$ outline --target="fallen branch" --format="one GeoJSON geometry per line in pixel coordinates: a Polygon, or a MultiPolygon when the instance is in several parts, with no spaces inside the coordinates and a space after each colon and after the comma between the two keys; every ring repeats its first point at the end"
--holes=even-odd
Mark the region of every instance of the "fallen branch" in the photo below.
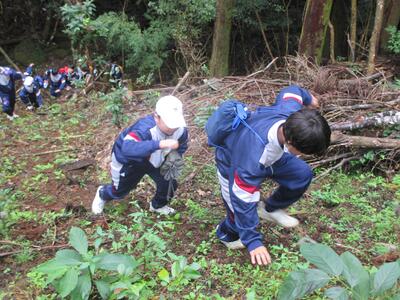
{"type": "MultiPolygon", "coordinates": [[[[66,248],[71,246],[68,244],[60,244],[62,245],[58,245],[44,246],[43,247],[37,246],[31,246],[34,247],[30,250],[35,251],[40,251],[44,250],[53,249],[66,248]]],[[[24,249],[20,249],[22,250],[9,251],[9,252],[0,253],[0,258],[16,254],[20,253],[24,251],[24,249]]]]}
{"type": "Polygon", "coordinates": [[[171,94],[171,95],[175,95],[174,94],[186,80],[189,76],[190,72],[188,71],[187,71],[184,76],[180,79],[178,83],[175,87],[171,94]]]}
{"type": "Polygon", "coordinates": [[[336,155],[323,160],[319,160],[314,162],[309,163],[310,166],[314,168],[330,162],[338,160],[344,158],[346,158],[352,155],[352,153],[341,153],[343,154],[336,155]]]}
{"type": "Polygon", "coordinates": [[[349,121],[331,124],[330,126],[331,130],[351,130],[375,126],[393,125],[400,124],[400,111],[387,111],[385,112],[379,113],[372,116],[364,117],[366,116],[359,117],[354,121],[349,121]]]}
{"type": "Polygon", "coordinates": [[[278,58],[279,57],[275,57],[266,67],[261,70],[255,72],[245,77],[248,78],[253,77],[258,74],[261,73],[263,73],[273,65],[278,58]]]}
{"type": "Polygon", "coordinates": [[[325,171],[314,178],[313,181],[316,181],[322,178],[327,175],[332,171],[342,167],[345,163],[351,160],[359,158],[359,156],[355,155],[357,156],[353,156],[346,158],[345,158],[340,162],[334,166],[326,170],[325,171]]]}
{"type": "Polygon", "coordinates": [[[359,136],[355,136],[347,135],[336,131],[332,133],[331,140],[331,145],[341,144],[353,147],[372,149],[400,149],[400,140],[395,139],[383,138],[371,137],[359,136]]]}
{"type": "Polygon", "coordinates": [[[91,83],[90,83],[83,89],[78,93],[78,96],[82,95],[86,95],[93,87],[95,83],[102,75],[105,71],[106,70],[102,70],[96,78],[95,77],[91,83]]]}
{"type": "Polygon", "coordinates": [[[24,156],[37,156],[49,154],[62,152],[73,151],[77,149],[73,148],[63,148],[65,149],[61,149],[48,151],[43,152],[35,153],[24,154],[24,156]]]}
{"type": "Polygon", "coordinates": [[[342,110],[350,111],[364,109],[374,108],[385,107],[390,107],[400,103],[400,98],[387,102],[374,103],[360,104],[345,106],[330,106],[324,107],[324,111],[326,112],[340,110],[344,111],[342,110]]]}
{"type": "Polygon", "coordinates": [[[18,71],[22,73],[18,66],[13,62],[2,47],[0,45],[0,51],[3,55],[9,64],[13,66],[15,70],[16,69],[18,71]]]}
{"type": "Polygon", "coordinates": [[[163,88],[155,88],[151,89],[141,90],[132,91],[132,94],[135,95],[139,95],[152,92],[154,91],[159,92],[172,90],[172,91],[176,88],[174,87],[165,87],[163,88]]]}

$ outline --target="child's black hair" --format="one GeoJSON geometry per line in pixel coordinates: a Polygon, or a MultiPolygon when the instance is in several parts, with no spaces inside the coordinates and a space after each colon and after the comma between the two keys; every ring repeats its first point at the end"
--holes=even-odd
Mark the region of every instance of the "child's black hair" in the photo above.
{"type": "Polygon", "coordinates": [[[329,147],[330,143],[331,130],[326,120],[317,110],[305,108],[290,115],[283,125],[283,131],[286,141],[302,153],[307,154],[321,154],[329,147]]]}

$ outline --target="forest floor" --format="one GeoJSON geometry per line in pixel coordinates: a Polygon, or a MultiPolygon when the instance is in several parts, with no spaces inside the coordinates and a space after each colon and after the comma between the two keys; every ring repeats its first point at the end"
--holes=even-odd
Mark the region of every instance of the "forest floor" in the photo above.
{"type": "MultiPolygon", "coordinates": [[[[186,164],[180,187],[171,205],[179,212],[171,217],[157,216],[147,211],[155,185],[146,177],[126,199],[106,206],[104,215],[96,217],[91,214],[90,207],[98,185],[109,181],[108,172],[95,163],[77,170],[67,171],[62,165],[80,159],[93,159],[110,145],[121,130],[112,124],[105,102],[93,95],[65,100],[47,98],[45,108],[35,113],[25,111],[19,103],[16,111],[21,117],[10,123],[3,113],[0,117],[0,176],[0,211],[4,212],[0,220],[0,299],[56,299],[52,288],[43,289],[43,279],[34,272],[34,267],[54,257],[56,251],[67,246],[69,229],[74,226],[84,229],[91,243],[101,235],[111,241],[103,246],[111,252],[128,254],[154,262],[142,273],[143,281],[148,284],[151,296],[163,295],[167,299],[239,299],[254,293],[261,299],[274,299],[283,281],[289,272],[308,265],[299,252],[298,240],[307,237],[330,246],[339,254],[348,251],[358,257],[366,267],[371,268],[399,258],[400,224],[400,219],[395,212],[395,206],[399,199],[400,179],[398,175],[389,179],[367,172],[360,162],[347,172],[335,171],[313,183],[303,198],[290,209],[290,213],[300,219],[301,225],[293,229],[284,229],[270,223],[261,223],[259,230],[264,234],[265,243],[271,254],[273,263],[265,267],[254,267],[250,262],[247,250],[230,251],[216,239],[215,228],[225,214],[212,157],[212,149],[202,153],[202,160],[190,148],[185,158],[186,164]],[[189,263],[196,262],[201,266],[201,278],[167,286],[161,285],[156,273],[163,268],[170,269],[171,261],[166,254],[170,252],[187,257],[189,263]]],[[[132,98],[126,104],[124,113],[129,117],[124,127],[152,110],[144,103],[132,98]]],[[[263,188],[264,197],[271,192],[273,184],[267,182],[263,188]]],[[[309,299],[322,299],[322,292],[316,292],[309,299]]],[[[93,287],[92,299],[99,299],[93,287]]]]}

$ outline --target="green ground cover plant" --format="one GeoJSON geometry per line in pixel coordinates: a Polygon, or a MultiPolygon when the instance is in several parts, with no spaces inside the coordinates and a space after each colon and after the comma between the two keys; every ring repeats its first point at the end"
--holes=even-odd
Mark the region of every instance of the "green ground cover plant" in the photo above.
{"type": "Polygon", "coordinates": [[[300,248],[301,253],[309,262],[317,267],[316,269],[309,268],[291,272],[282,285],[278,295],[278,299],[286,300],[295,299],[299,299],[317,290],[325,287],[330,281],[335,285],[330,287],[324,291],[324,296],[330,299],[353,299],[357,300],[372,299],[394,299],[399,297],[398,290],[398,280],[400,277],[400,260],[393,262],[384,264],[377,269],[370,270],[363,267],[360,261],[351,253],[346,251],[339,256],[334,250],[328,246],[320,244],[303,244],[300,248]]]}

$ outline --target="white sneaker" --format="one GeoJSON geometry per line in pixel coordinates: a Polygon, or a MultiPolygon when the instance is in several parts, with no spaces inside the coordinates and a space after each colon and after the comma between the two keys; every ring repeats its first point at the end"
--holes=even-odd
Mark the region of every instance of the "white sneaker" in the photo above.
{"type": "Polygon", "coordinates": [[[270,221],[274,222],[282,226],[287,228],[294,227],[298,225],[299,225],[299,221],[295,218],[288,215],[284,210],[280,209],[276,210],[272,212],[267,212],[265,209],[265,203],[261,200],[258,204],[257,210],[259,218],[270,221]]]}
{"type": "Polygon", "coordinates": [[[239,238],[238,240],[230,242],[228,242],[220,240],[220,242],[224,244],[227,248],[233,250],[244,249],[245,247],[239,238]]]}
{"type": "Polygon", "coordinates": [[[27,108],[27,110],[31,111],[35,108],[31,105],[28,105],[27,108]]]}
{"type": "Polygon", "coordinates": [[[92,203],[92,212],[95,214],[101,214],[103,211],[106,201],[102,199],[101,198],[99,193],[102,186],[99,186],[96,192],[96,194],[92,203]]]}
{"type": "Polygon", "coordinates": [[[7,117],[10,121],[14,120],[14,116],[11,116],[7,115],[7,117]]]}
{"type": "Polygon", "coordinates": [[[14,113],[13,116],[14,119],[19,117],[20,116],[14,113]]]}
{"type": "MultiPolygon", "coordinates": [[[[244,244],[242,243],[240,239],[239,239],[235,241],[229,242],[224,241],[218,238],[219,241],[225,245],[228,249],[235,250],[242,249],[246,248],[244,244]]],[[[218,231],[219,225],[217,225],[216,230],[217,231],[218,231]]]]}
{"type": "Polygon", "coordinates": [[[167,205],[164,206],[160,208],[155,208],[153,207],[151,201],[150,203],[150,210],[151,212],[155,212],[164,215],[170,215],[175,213],[176,212],[175,209],[172,208],[167,205]]]}

